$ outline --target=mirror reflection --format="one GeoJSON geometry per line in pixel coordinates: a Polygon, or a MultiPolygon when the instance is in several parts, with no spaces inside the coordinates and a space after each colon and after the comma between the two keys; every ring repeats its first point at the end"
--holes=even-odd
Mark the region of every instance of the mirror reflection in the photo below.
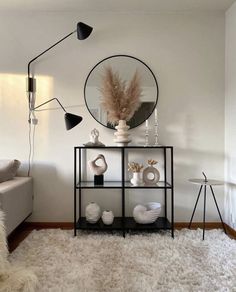
{"type": "Polygon", "coordinates": [[[136,71],[138,72],[140,79],[140,83],[142,92],[140,100],[140,105],[138,109],[133,116],[127,123],[131,128],[137,127],[145,121],[152,113],[156,106],[158,98],[158,86],[157,81],[153,73],[149,67],[143,62],[135,57],[124,55],[116,55],[107,58],[101,61],[96,65],[93,68],[90,72],[86,80],[84,89],[85,101],[88,109],[92,116],[101,124],[106,127],[111,128],[115,127],[108,122],[107,113],[103,108],[101,104],[102,94],[101,92],[102,82],[105,70],[109,67],[122,78],[125,82],[129,82],[133,77],[136,71]]]}

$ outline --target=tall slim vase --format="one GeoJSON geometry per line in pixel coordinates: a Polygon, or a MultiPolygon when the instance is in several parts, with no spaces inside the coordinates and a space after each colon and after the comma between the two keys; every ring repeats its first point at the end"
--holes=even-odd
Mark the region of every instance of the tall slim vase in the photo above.
{"type": "Polygon", "coordinates": [[[117,126],[115,128],[117,131],[114,133],[115,137],[114,142],[118,143],[117,144],[117,146],[127,146],[130,141],[131,143],[131,139],[129,137],[128,129],[130,128],[126,123],[126,121],[124,120],[119,120],[119,122],[117,126]]]}

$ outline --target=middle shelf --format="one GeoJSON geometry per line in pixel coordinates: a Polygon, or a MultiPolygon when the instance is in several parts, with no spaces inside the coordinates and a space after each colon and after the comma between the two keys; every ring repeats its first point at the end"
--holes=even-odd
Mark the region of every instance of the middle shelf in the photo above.
{"type": "MultiPolygon", "coordinates": [[[[103,185],[95,185],[93,181],[82,181],[82,182],[77,184],[76,187],[77,189],[81,188],[88,189],[107,188],[109,189],[122,188],[123,186],[121,181],[105,181],[103,185]]],[[[126,181],[124,183],[124,188],[130,189],[128,188],[135,189],[171,189],[171,187],[172,187],[170,183],[162,181],[159,181],[158,184],[154,185],[147,185],[135,186],[130,183],[132,182],[126,181]]]]}

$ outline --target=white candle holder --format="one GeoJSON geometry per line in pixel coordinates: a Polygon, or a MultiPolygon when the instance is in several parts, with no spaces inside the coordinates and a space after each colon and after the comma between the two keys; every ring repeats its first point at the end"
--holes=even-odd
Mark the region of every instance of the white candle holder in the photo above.
{"type": "Polygon", "coordinates": [[[145,133],[145,142],[144,146],[146,147],[149,146],[149,130],[148,123],[146,120],[145,133]]]}
{"type": "Polygon", "coordinates": [[[154,137],[155,135],[155,141],[154,146],[156,146],[160,145],[158,141],[158,135],[159,137],[158,132],[158,123],[157,119],[155,119],[155,123],[154,128],[155,126],[155,132],[154,137]]]}

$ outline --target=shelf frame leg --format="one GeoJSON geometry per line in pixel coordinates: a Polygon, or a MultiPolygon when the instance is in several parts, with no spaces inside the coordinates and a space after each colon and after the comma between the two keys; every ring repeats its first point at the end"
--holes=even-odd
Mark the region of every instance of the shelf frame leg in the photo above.
{"type": "Polygon", "coordinates": [[[121,164],[122,170],[122,227],[123,235],[124,239],[126,235],[125,222],[125,148],[120,149],[123,151],[121,151],[122,159],[122,166],[121,164]]]}
{"type": "Polygon", "coordinates": [[[74,146],[74,236],[78,235],[77,234],[76,224],[77,216],[77,202],[76,198],[77,194],[76,185],[76,179],[77,169],[76,164],[77,154],[77,150],[74,146]]]}
{"type": "Polygon", "coordinates": [[[166,148],[164,148],[164,182],[165,186],[164,191],[164,202],[165,206],[164,213],[165,219],[167,219],[167,191],[166,187],[167,179],[167,174],[166,159],[166,148]]]}
{"type": "Polygon", "coordinates": [[[173,147],[171,147],[171,231],[172,237],[174,240],[174,170],[173,153],[173,147]]]}

